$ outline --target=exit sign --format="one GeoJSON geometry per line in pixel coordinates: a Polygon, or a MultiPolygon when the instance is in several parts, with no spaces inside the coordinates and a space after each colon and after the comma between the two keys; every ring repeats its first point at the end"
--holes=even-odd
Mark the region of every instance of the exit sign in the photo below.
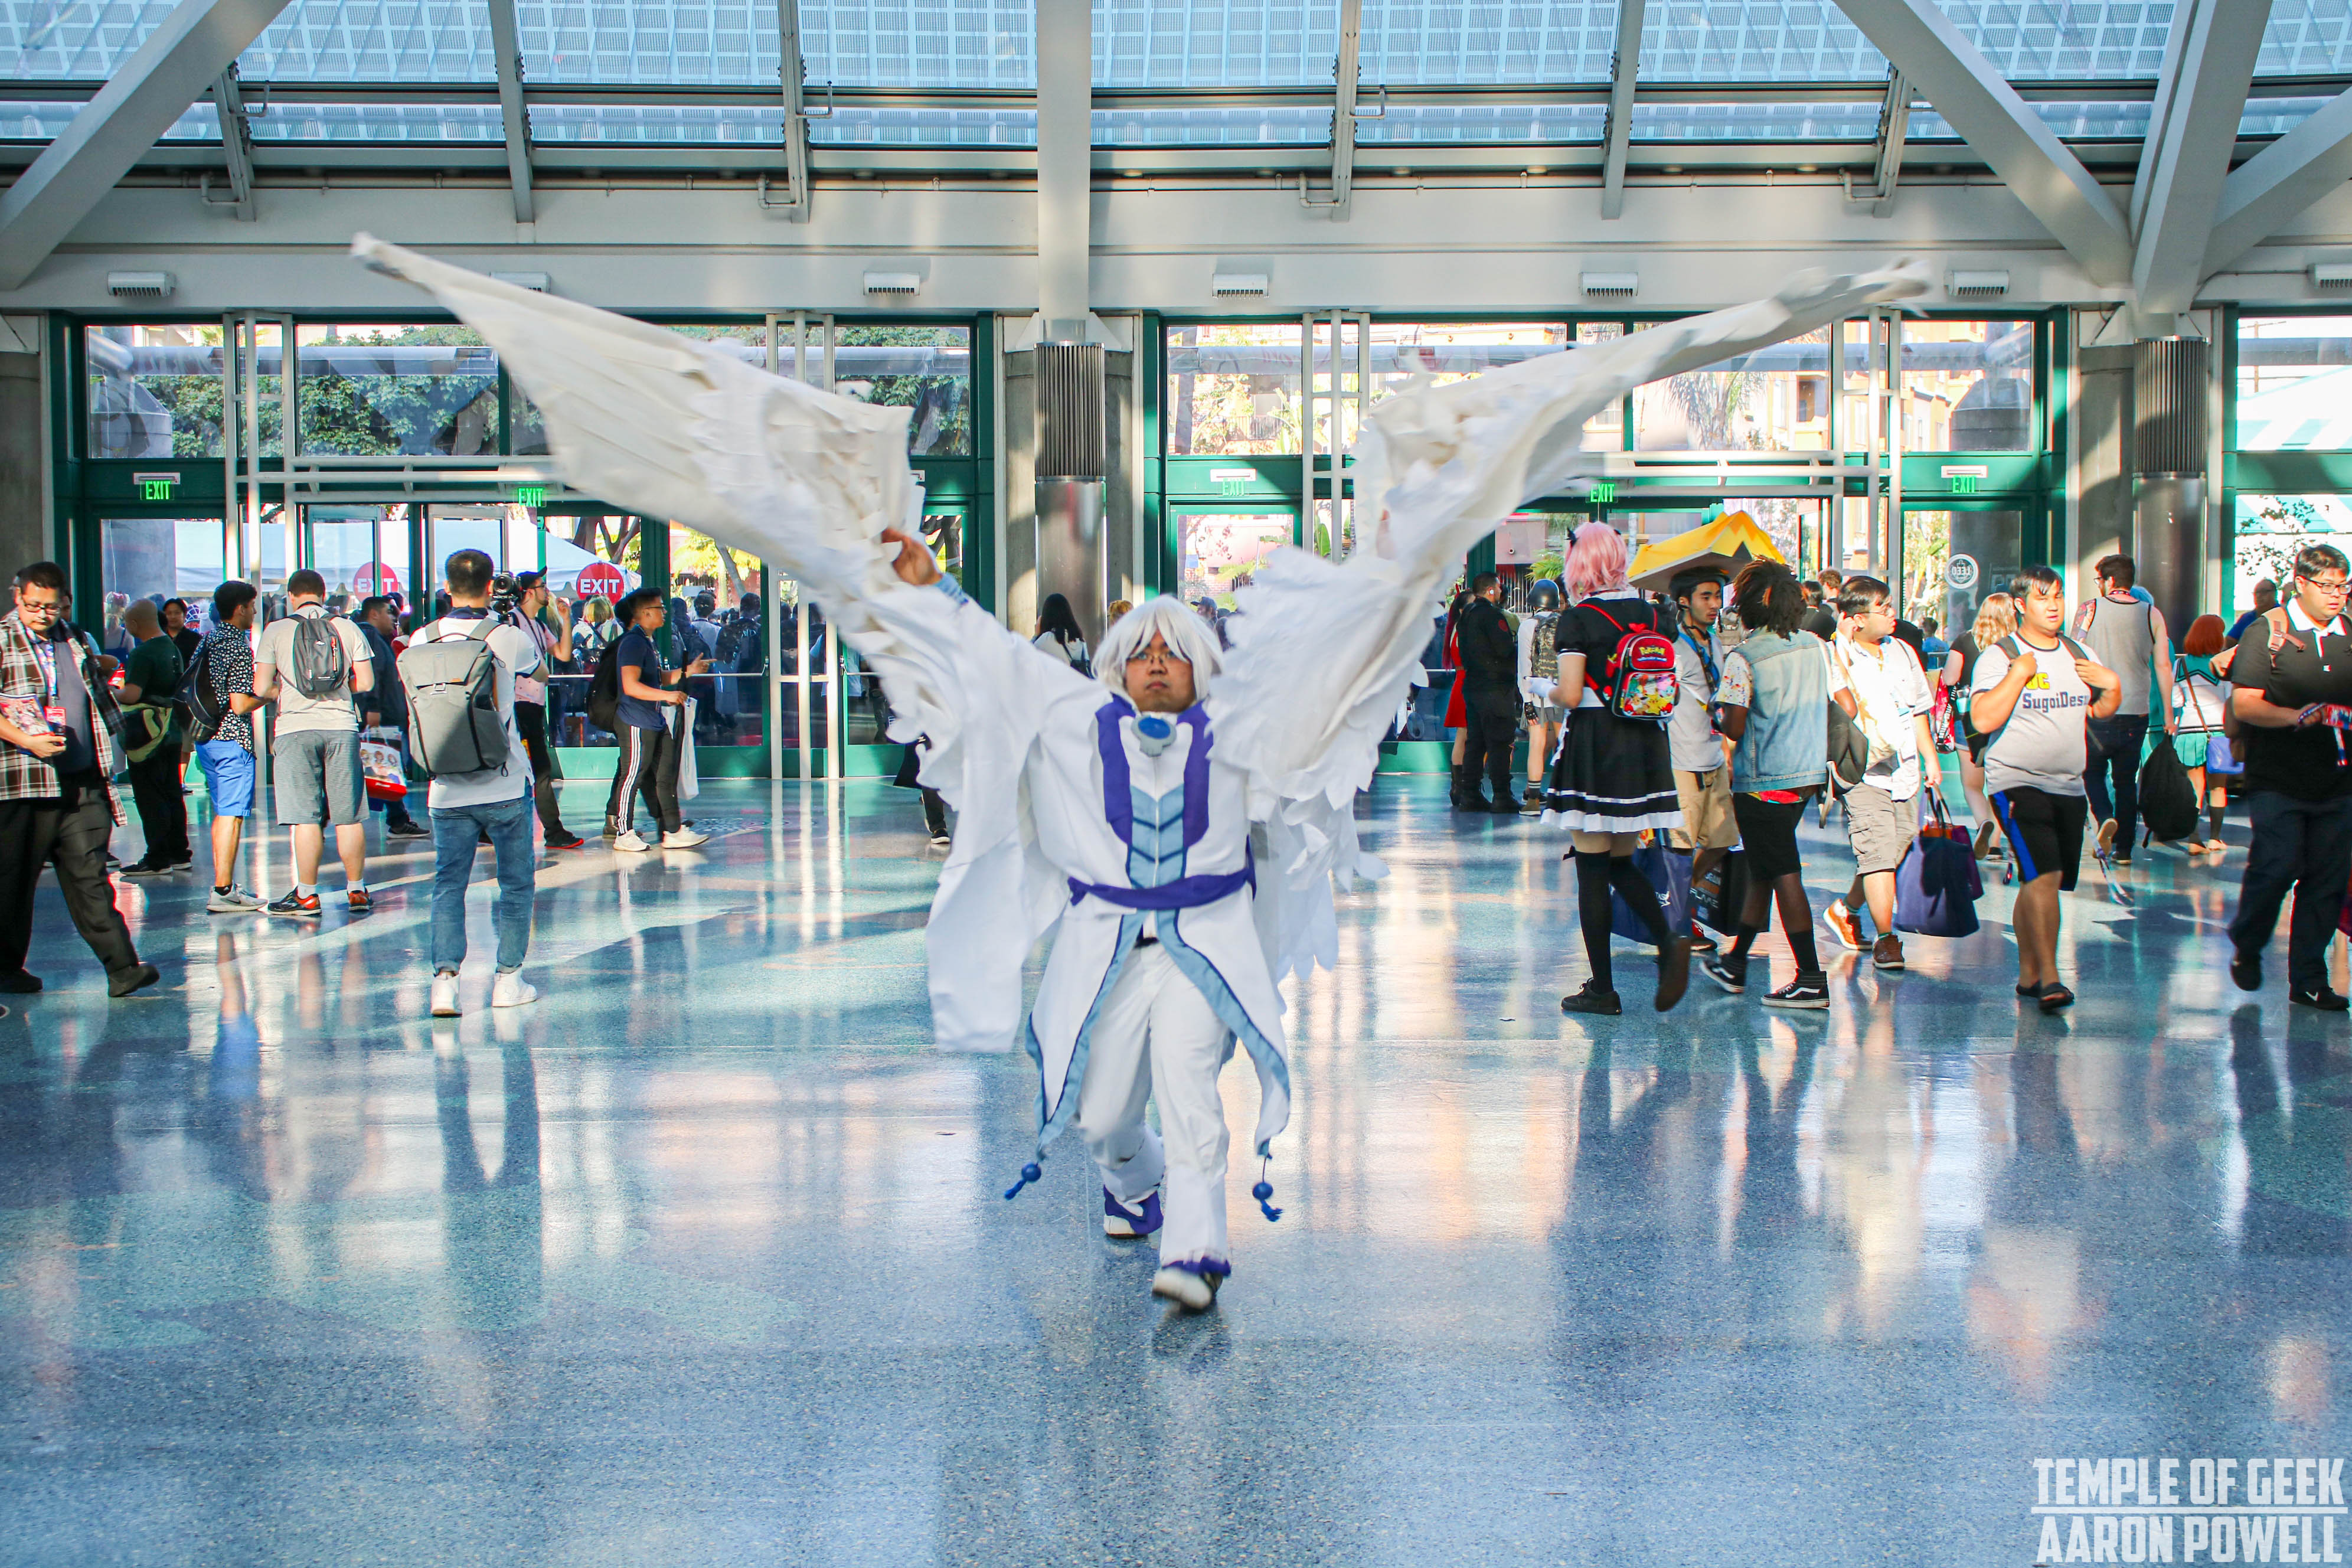
{"type": "Polygon", "coordinates": [[[1217,486],[1219,496],[1225,498],[1237,498],[1244,495],[1258,478],[1257,469],[1252,468],[1222,468],[1210,470],[1210,479],[1217,486]]]}
{"type": "Polygon", "coordinates": [[[519,486],[515,493],[518,503],[527,508],[537,509],[543,506],[546,497],[546,487],[536,485],[519,486]]]}
{"type": "Polygon", "coordinates": [[[1951,493],[1958,495],[1973,495],[1979,492],[1979,479],[1973,475],[1955,475],[1950,481],[1951,493]]]}
{"type": "Polygon", "coordinates": [[[1598,505],[1608,505],[1613,502],[1617,488],[1613,481],[1596,481],[1591,488],[1590,499],[1592,503],[1598,505]]]}
{"type": "Polygon", "coordinates": [[[178,472],[141,472],[132,474],[132,481],[138,486],[142,500],[153,502],[163,502],[171,500],[181,476],[178,472]]]}

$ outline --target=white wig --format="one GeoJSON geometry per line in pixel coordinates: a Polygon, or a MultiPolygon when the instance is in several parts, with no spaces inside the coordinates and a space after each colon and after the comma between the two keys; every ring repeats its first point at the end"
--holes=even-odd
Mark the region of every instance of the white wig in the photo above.
{"type": "Polygon", "coordinates": [[[1222,653],[1214,630],[1178,596],[1160,595],[1132,607],[1107,630],[1093,662],[1099,680],[1113,692],[1125,699],[1125,663],[1160,636],[1172,654],[1191,663],[1196,701],[1206,700],[1212,678],[1222,667],[1222,653]]]}

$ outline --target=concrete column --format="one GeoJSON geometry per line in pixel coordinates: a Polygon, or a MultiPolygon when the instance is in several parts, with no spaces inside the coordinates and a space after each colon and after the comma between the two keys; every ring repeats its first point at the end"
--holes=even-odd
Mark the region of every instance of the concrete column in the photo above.
{"type": "MultiPolygon", "coordinates": [[[[0,577],[10,576],[21,566],[54,554],[45,485],[47,462],[44,383],[40,353],[0,353],[0,577]]],[[[12,322],[40,323],[38,317],[11,318],[12,322]]],[[[41,342],[41,331],[36,327],[33,342],[41,342]]]]}
{"type": "Polygon", "coordinates": [[[1089,301],[1091,171],[1091,0],[1038,0],[1035,7],[1038,135],[1038,276],[1041,340],[1085,342],[1089,301]]]}

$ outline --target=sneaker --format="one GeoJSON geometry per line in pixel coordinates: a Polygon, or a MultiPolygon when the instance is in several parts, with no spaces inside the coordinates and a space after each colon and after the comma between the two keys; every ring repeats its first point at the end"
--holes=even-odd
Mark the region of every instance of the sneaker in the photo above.
{"type": "Polygon", "coordinates": [[[1763,1000],[1766,1006],[1788,1009],[1825,1010],[1830,1005],[1825,975],[1800,975],[1786,984],[1767,994],[1763,1000]]]}
{"type": "Polygon", "coordinates": [[[430,1013],[435,1017],[455,1017],[459,1016],[457,976],[453,973],[436,973],[432,980],[430,996],[430,1013]]]}
{"type": "Polygon", "coordinates": [[[155,863],[143,859],[122,868],[119,874],[127,879],[144,879],[163,877],[172,874],[176,868],[168,863],[155,863]]]}
{"type": "Polygon", "coordinates": [[[545,842],[545,848],[551,851],[575,850],[583,848],[586,841],[582,836],[568,834],[558,837],[549,837],[545,842]]]}
{"type": "Polygon", "coordinates": [[[685,828],[665,834],[661,838],[660,847],[665,849],[685,849],[698,847],[709,842],[709,835],[685,828]]]}
{"type": "Polygon", "coordinates": [[[952,841],[951,837],[946,833],[938,833],[930,835],[929,843],[933,847],[947,848],[951,847],[952,841]]]}
{"type": "Polygon", "coordinates": [[[1975,858],[1979,860],[1987,858],[1992,854],[1997,825],[1991,822],[1986,822],[1979,826],[1974,849],[1975,858]]]}
{"type": "Polygon", "coordinates": [[[1892,932],[1879,937],[1874,944],[1872,957],[1875,968],[1883,972],[1902,972],[1905,968],[1904,952],[1898,937],[1892,932]]]}
{"type": "Polygon", "coordinates": [[[170,863],[168,869],[174,873],[185,873],[194,870],[193,858],[183,858],[170,863]]]}
{"type": "Polygon", "coordinates": [[[1736,964],[1724,958],[1709,956],[1702,961],[1700,967],[1705,974],[1726,992],[1735,994],[1744,994],[1746,968],[1745,963],[1736,964]]]}
{"type": "Polygon", "coordinates": [[[648,851],[653,847],[633,830],[616,835],[613,847],[616,851],[636,853],[648,851]]]}
{"type": "Polygon", "coordinates": [[[501,972],[496,974],[491,995],[492,1008],[503,1008],[525,1005],[536,1002],[539,994],[534,986],[521,980],[519,971],[501,972]]]}
{"type": "Polygon", "coordinates": [[[2324,984],[2313,992],[2291,987],[2288,1001],[2293,1005],[2326,1012],[2343,1012],[2352,1009],[2352,1001],[2333,990],[2331,986],[2324,984]]]}
{"type": "Polygon", "coordinates": [[[225,890],[215,889],[209,897],[206,908],[208,914],[261,911],[267,908],[265,902],[248,890],[235,885],[225,890]]]}
{"type": "Polygon", "coordinates": [[[110,998],[123,998],[160,981],[160,973],[152,963],[140,963],[130,968],[114,973],[110,977],[108,989],[110,998]]]}
{"type": "Polygon", "coordinates": [[[1140,1205],[1131,1208],[1122,1204],[1106,1188],[1104,1192],[1103,1230],[1106,1237],[1121,1239],[1147,1238],[1161,1228],[1163,1219],[1159,1193],[1155,1190],[1146,1194],[1140,1205]]]}
{"type": "Polygon", "coordinates": [[[430,829],[411,818],[399,823],[388,825],[384,832],[388,838],[411,839],[431,837],[430,829]]]}
{"type": "Polygon", "coordinates": [[[304,895],[298,889],[289,890],[287,894],[265,906],[266,912],[275,915],[294,918],[318,918],[321,911],[320,899],[315,894],[304,895]]]}
{"type": "Polygon", "coordinates": [[[1563,997],[1560,1004],[1562,1012],[1600,1016],[1618,1016],[1622,1014],[1622,1004],[1618,994],[1612,989],[1600,989],[1593,981],[1590,980],[1578,992],[1563,997]]]}
{"type": "Polygon", "coordinates": [[[1860,951],[1864,945],[1856,919],[1840,900],[1834,900],[1823,910],[1823,918],[1840,944],[1850,951],[1860,951]]]}
{"type": "Polygon", "coordinates": [[[1659,960],[1659,977],[1654,1002],[1654,1010],[1662,1013],[1671,1010],[1682,999],[1687,989],[1692,956],[1691,946],[1686,941],[1675,941],[1661,953],[1659,960]]]}
{"type": "Polygon", "coordinates": [[[1213,1305],[1224,1275],[1164,1265],[1156,1271],[1151,1287],[1151,1295],[1173,1301],[1192,1311],[1204,1311],[1213,1305]]]}
{"type": "Polygon", "coordinates": [[[2260,950],[2241,950],[2234,951],[2229,968],[2230,977],[2238,989],[2250,992],[2261,990],[2263,979],[2262,953],[2260,950]]]}
{"type": "Polygon", "coordinates": [[[41,993],[44,984],[40,978],[20,969],[12,974],[0,978],[0,994],[28,994],[41,993]]]}
{"type": "Polygon", "coordinates": [[[2118,832],[2119,824],[2112,818],[2101,822],[2097,829],[2095,843],[2097,855],[2104,857],[2112,853],[2118,832]]]}
{"type": "Polygon", "coordinates": [[[362,915],[372,912],[373,906],[372,895],[365,888],[347,889],[347,907],[350,913],[355,915],[362,915]]]}

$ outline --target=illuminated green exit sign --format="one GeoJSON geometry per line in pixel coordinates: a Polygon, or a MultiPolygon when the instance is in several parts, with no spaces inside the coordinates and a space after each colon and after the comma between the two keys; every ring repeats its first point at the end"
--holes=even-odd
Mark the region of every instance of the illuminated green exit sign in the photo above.
{"type": "Polygon", "coordinates": [[[527,508],[536,509],[543,506],[547,491],[543,486],[519,486],[516,492],[516,500],[521,505],[527,508]]]}
{"type": "Polygon", "coordinates": [[[1955,476],[1950,483],[1951,492],[1957,495],[1972,495],[1978,493],[1979,480],[1974,475],[1955,476]]]}
{"type": "Polygon", "coordinates": [[[133,481],[138,487],[142,500],[151,502],[163,502],[171,500],[180,478],[177,472],[166,473],[142,472],[132,475],[133,481]]]}
{"type": "Polygon", "coordinates": [[[1590,500],[1596,505],[1608,505],[1613,503],[1617,488],[1613,481],[1597,481],[1591,487],[1590,500]]]}

